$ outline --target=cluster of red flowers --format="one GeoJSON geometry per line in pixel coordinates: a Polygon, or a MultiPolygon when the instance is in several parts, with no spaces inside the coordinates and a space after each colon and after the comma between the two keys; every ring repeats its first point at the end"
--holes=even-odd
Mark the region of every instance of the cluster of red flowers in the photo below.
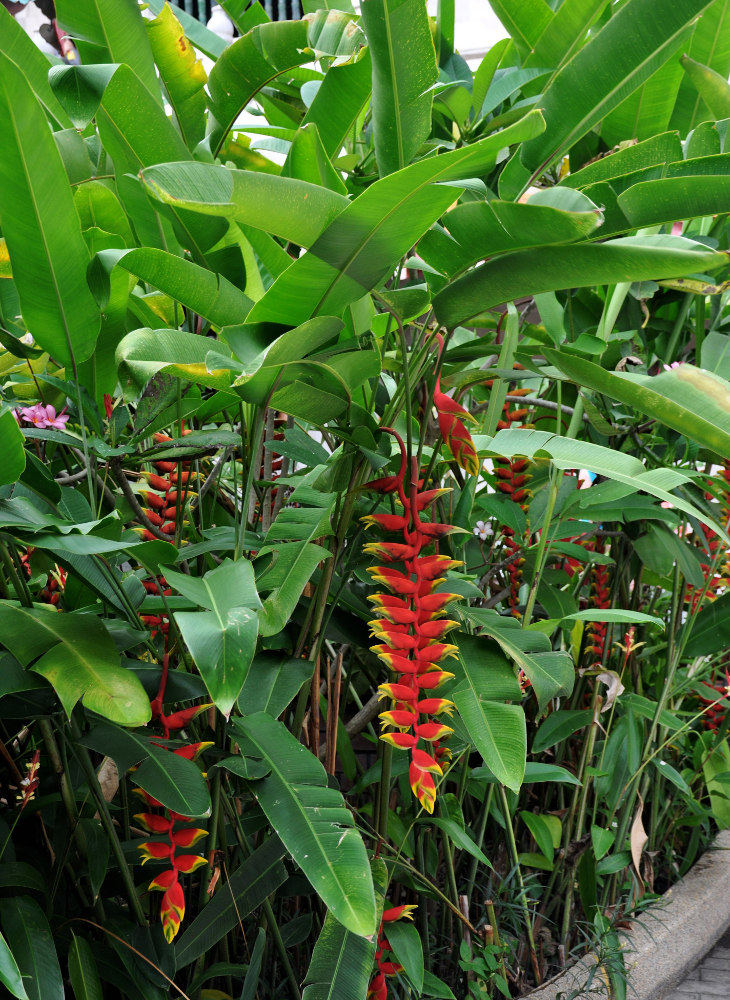
{"type": "MultiPolygon", "coordinates": [[[[722,539],[706,525],[703,529],[704,536],[702,540],[708,551],[708,561],[700,564],[707,580],[707,588],[688,586],[686,599],[692,612],[696,611],[704,590],[704,601],[712,601],[718,596],[718,592],[730,587],[730,552],[726,553],[726,557],[713,576],[709,577],[711,565],[723,547],[722,539]]],[[[725,467],[714,481],[715,492],[706,492],[704,497],[708,500],[719,499],[722,509],[719,521],[726,529],[730,523],[730,464],[726,459],[725,467]]]]}
{"type": "MultiPolygon", "coordinates": [[[[187,849],[208,832],[204,829],[178,826],[192,822],[190,818],[166,809],[145,791],[137,787],[136,792],[149,808],[165,809],[162,815],[148,811],[135,816],[149,833],[164,836],[164,840],[143,842],[138,846],[143,855],[142,863],[151,860],[167,860],[171,866],[149,883],[149,889],[163,891],[160,915],[165,937],[169,943],[178,932],[185,910],[184,890],[179,880],[179,874],[188,874],[207,861],[204,857],[187,853],[177,854],[179,848],[187,849]]],[[[169,670],[169,654],[164,652],[160,683],[157,694],[151,702],[152,721],[161,724],[164,740],[169,739],[171,733],[182,729],[195,717],[211,706],[207,704],[194,706],[166,715],[163,706],[169,670]]],[[[156,744],[188,760],[194,760],[210,743],[205,742],[193,743],[174,749],[168,748],[163,741],[156,744]]]]}
{"type": "Polygon", "coordinates": [[[413,912],[416,908],[413,904],[399,906],[384,910],[378,934],[375,956],[377,971],[370,982],[366,1000],[387,1000],[387,990],[386,977],[395,975],[403,971],[403,967],[392,960],[390,944],[384,934],[383,925],[405,918],[412,919],[413,912]]]}
{"type": "MultiPolygon", "coordinates": [[[[590,606],[597,609],[606,609],[611,607],[610,580],[610,567],[606,565],[594,564],[591,569],[590,606]]],[[[607,622],[591,622],[588,626],[586,632],[586,642],[584,648],[584,655],[594,659],[588,666],[601,667],[605,648],[607,629],[607,622]]],[[[590,540],[585,543],[586,550],[603,553],[605,549],[605,542],[601,540],[590,540]]]]}
{"type": "Polygon", "coordinates": [[[383,724],[396,730],[382,734],[381,739],[398,748],[408,750],[411,756],[409,777],[414,794],[429,813],[433,811],[436,795],[434,776],[444,773],[440,761],[449,753],[439,742],[453,731],[431,717],[453,711],[453,703],[445,699],[423,696],[454,675],[441,668],[442,660],[457,653],[457,647],[441,640],[458,623],[440,617],[446,606],[459,595],[435,592],[445,572],[461,563],[444,554],[422,555],[423,549],[457,529],[447,524],[422,521],[420,515],[444,490],[420,491],[417,461],[412,459],[409,488],[405,489],[406,450],[402,439],[391,428],[382,428],[397,437],[401,452],[400,470],[397,474],[366,484],[371,488],[386,494],[397,493],[403,508],[403,514],[372,514],[363,520],[388,532],[397,532],[404,541],[368,543],[363,550],[389,563],[403,563],[406,572],[381,564],[368,569],[374,580],[388,588],[390,593],[370,596],[380,616],[369,623],[374,636],[383,641],[371,648],[396,674],[396,682],[380,685],[381,696],[393,698],[393,708],[380,714],[383,724]]]}
{"type": "MultiPolygon", "coordinates": [[[[166,641],[169,630],[169,623],[168,616],[163,612],[154,615],[146,614],[140,615],[141,620],[151,631],[151,637],[154,638],[159,632],[162,636],[166,643],[166,641]]],[[[151,577],[142,581],[142,585],[147,593],[154,596],[160,594],[167,596],[172,596],[172,590],[168,586],[163,575],[158,577],[151,577]]]]}
{"type": "MultiPolygon", "coordinates": [[[[142,853],[142,864],[150,860],[165,861],[170,865],[150,882],[148,889],[163,891],[160,916],[165,937],[169,944],[178,932],[185,910],[185,893],[179,878],[181,874],[189,874],[207,862],[203,856],[189,853],[178,853],[179,849],[187,850],[208,832],[204,829],[179,825],[193,822],[190,818],[165,809],[161,803],[138,787],[135,791],[142,798],[149,810],[157,808],[164,810],[162,814],[150,811],[136,814],[135,818],[150,833],[165,838],[154,841],[147,841],[137,846],[142,853]]],[[[171,752],[192,760],[207,744],[199,743],[176,749],[171,752]]]]}
{"type": "MultiPolygon", "coordinates": [[[[433,397],[433,404],[437,411],[440,432],[444,442],[448,447],[457,463],[471,475],[479,475],[480,464],[475,446],[470,434],[465,425],[466,420],[475,422],[475,418],[463,407],[441,390],[441,378],[440,373],[436,380],[433,397]]],[[[435,338],[439,346],[439,361],[441,360],[445,346],[443,337],[437,333],[435,338]]]]}
{"type": "MultiPolygon", "coordinates": [[[[495,458],[496,489],[508,496],[525,511],[531,494],[527,484],[531,478],[528,459],[523,458],[509,459],[495,458]]],[[[519,592],[522,582],[525,559],[519,555],[522,548],[523,540],[516,537],[514,529],[507,525],[502,525],[502,532],[507,561],[507,571],[510,592],[508,601],[513,616],[520,617],[519,607],[519,592]]]]}
{"type": "MultiPolygon", "coordinates": [[[[141,495],[148,507],[142,509],[148,520],[165,535],[174,536],[178,506],[181,510],[190,495],[190,481],[195,479],[195,473],[188,471],[189,462],[160,461],[152,462],[157,473],[142,472],[142,474],[151,488],[149,491],[142,491],[141,495]]],[[[159,445],[172,440],[169,436],[161,433],[154,433],[154,439],[159,445]]],[[[151,540],[156,537],[147,529],[143,528],[141,532],[142,539],[151,540]]],[[[183,435],[193,433],[189,430],[183,430],[183,435]]]]}

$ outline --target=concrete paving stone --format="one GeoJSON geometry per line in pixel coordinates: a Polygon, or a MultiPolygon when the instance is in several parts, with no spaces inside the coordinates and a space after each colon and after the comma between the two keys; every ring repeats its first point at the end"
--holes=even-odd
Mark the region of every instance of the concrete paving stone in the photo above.
{"type": "Polygon", "coordinates": [[[706,997],[711,998],[723,997],[726,1000],[730,995],[730,984],[727,980],[721,983],[701,982],[699,986],[695,985],[693,987],[694,990],[699,990],[704,1000],[706,997]]]}
{"type": "Polygon", "coordinates": [[[704,969],[715,969],[728,972],[730,973],[730,957],[726,958],[717,957],[713,951],[709,956],[702,961],[701,966],[704,969]]]}
{"type": "Polygon", "coordinates": [[[730,989],[730,971],[728,968],[724,969],[711,969],[707,968],[704,961],[700,967],[700,979],[702,982],[725,983],[730,989]]]}
{"type": "Polygon", "coordinates": [[[687,993],[675,991],[666,996],[663,1000],[702,1000],[700,993],[687,993]]]}
{"type": "Polygon", "coordinates": [[[677,985],[676,990],[680,994],[684,995],[695,992],[699,993],[703,986],[695,969],[695,972],[691,974],[687,978],[677,985]]]}

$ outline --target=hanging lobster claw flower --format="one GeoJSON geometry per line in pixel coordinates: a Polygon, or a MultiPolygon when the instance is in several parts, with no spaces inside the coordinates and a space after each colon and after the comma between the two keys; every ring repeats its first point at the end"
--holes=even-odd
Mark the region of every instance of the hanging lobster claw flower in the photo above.
{"type": "Polygon", "coordinates": [[[418,712],[423,714],[434,715],[445,713],[450,716],[453,712],[455,707],[454,702],[447,699],[437,698],[426,698],[418,701],[415,707],[418,712]]]}
{"type": "Polygon", "coordinates": [[[207,830],[199,828],[184,828],[172,832],[170,836],[171,842],[178,847],[189,848],[199,840],[207,835],[207,830]]]}
{"type": "Polygon", "coordinates": [[[413,559],[418,556],[419,550],[417,546],[410,544],[387,542],[370,542],[363,546],[363,552],[384,560],[394,562],[402,562],[413,559]]]}
{"type": "Polygon", "coordinates": [[[144,826],[149,832],[158,834],[167,833],[171,830],[172,824],[170,820],[165,817],[151,813],[138,813],[133,817],[139,821],[140,825],[144,826]]]}
{"type": "Polygon", "coordinates": [[[413,914],[417,907],[415,904],[405,904],[384,910],[382,916],[383,923],[396,921],[402,919],[413,919],[413,914]]]}
{"type": "Polygon", "coordinates": [[[391,725],[401,729],[408,729],[412,727],[418,718],[417,714],[406,709],[393,709],[379,714],[379,718],[383,720],[382,725],[391,725]]]}
{"type": "Polygon", "coordinates": [[[388,733],[381,734],[380,739],[385,742],[399,749],[413,750],[416,746],[417,740],[416,736],[400,732],[388,733]]]}
{"type": "Polygon", "coordinates": [[[407,519],[404,515],[384,514],[379,514],[375,513],[361,517],[360,520],[365,524],[366,528],[377,525],[383,530],[388,531],[404,531],[407,526],[407,519]]]}
{"type": "Polygon", "coordinates": [[[436,788],[434,780],[431,774],[418,768],[412,761],[409,768],[409,778],[411,789],[421,805],[430,815],[433,811],[436,798],[436,788]]]}
{"type": "Polygon", "coordinates": [[[446,681],[451,679],[455,676],[453,673],[435,668],[419,674],[415,678],[415,682],[418,688],[430,690],[436,688],[446,681]]]}
{"type": "Polygon", "coordinates": [[[419,512],[429,506],[440,496],[453,492],[452,488],[448,487],[446,488],[436,488],[425,491],[415,493],[410,502],[412,507],[419,512]]]}
{"type": "Polygon", "coordinates": [[[452,728],[438,722],[427,722],[414,726],[414,731],[419,739],[423,739],[429,742],[442,739],[454,732],[452,728]]]}
{"type": "Polygon", "coordinates": [[[432,756],[426,752],[419,749],[415,749],[412,755],[413,764],[421,770],[439,775],[443,774],[442,768],[432,756]]]}
{"type": "Polygon", "coordinates": [[[388,683],[379,685],[378,689],[379,693],[379,700],[385,697],[389,697],[398,702],[416,703],[418,695],[418,689],[402,683],[388,683]]]}
{"type": "Polygon", "coordinates": [[[189,874],[199,867],[208,863],[203,856],[189,854],[178,855],[173,858],[173,864],[175,869],[185,874],[189,874]]]}
{"type": "Polygon", "coordinates": [[[143,864],[150,860],[158,860],[170,858],[172,856],[174,849],[173,845],[168,842],[145,842],[137,845],[142,855],[141,862],[143,864]]]}
{"type": "Polygon", "coordinates": [[[178,932],[185,912],[185,899],[183,889],[177,878],[163,896],[160,911],[161,922],[166,942],[170,944],[178,932]]]}

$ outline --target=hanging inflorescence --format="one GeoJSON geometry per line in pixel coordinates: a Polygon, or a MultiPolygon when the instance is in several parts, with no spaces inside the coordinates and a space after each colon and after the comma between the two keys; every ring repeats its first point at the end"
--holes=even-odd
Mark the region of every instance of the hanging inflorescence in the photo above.
{"type": "Polygon", "coordinates": [[[403,570],[387,565],[373,566],[369,571],[374,580],[391,591],[373,595],[369,598],[376,606],[380,616],[370,622],[372,633],[380,642],[371,648],[395,673],[395,680],[380,686],[380,696],[392,698],[392,707],[380,715],[384,728],[390,729],[380,737],[395,747],[409,751],[411,758],[409,777],[414,794],[429,813],[433,811],[436,795],[435,777],[443,773],[442,762],[449,752],[440,742],[453,731],[434,717],[453,711],[453,702],[429,694],[454,675],[442,668],[442,661],[457,654],[457,647],[442,640],[458,623],[443,616],[444,609],[459,595],[437,592],[445,572],[462,564],[446,555],[423,553],[426,548],[457,529],[451,525],[421,520],[421,514],[444,490],[421,491],[416,460],[411,460],[411,478],[406,490],[405,471],[408,463],[404,443],[393,429],[382,428],[397,437],[401,451],[399,474],[374,481],[367,486],[382,493],[398,495],[403,508],[403,514],[373,514],[363,519],[370,525],[376,525],[386,532],[400,535],[401,541],[371,542],[363,550],[389,564],[401,563],[403,570]]]}

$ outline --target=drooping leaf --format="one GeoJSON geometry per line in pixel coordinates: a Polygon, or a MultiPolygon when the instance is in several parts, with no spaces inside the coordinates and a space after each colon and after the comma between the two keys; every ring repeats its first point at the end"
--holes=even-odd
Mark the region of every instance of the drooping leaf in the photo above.
{"type": "Polygon", "coordinates": [[[582,385],[593,389],[633,407],[640,412],[687,436],[720,455],[730,454],[730,384],[718,376],[689,364],[684,364],[653,377],[624,373],[609,372],[592,362],[547,350],[546,355],[552,364],[582,385]]]}
{"type": "MultiPolygon", "coordinates": [[[[708,67],[716,72],[726,81],[730,72],[730,7],[725,0],[715,0],[705,10],[695,25],[687,55],[695,62],[708,67]]],[[[713,117],[689,76],[681,82],[670,124],[671,128],[679,130],[680,135],[684,136],[699,123],[707,121],[713,117]]]]}
{"type": "Polygon", "coordinates": [[[699,95],[709,108],[713,116],[718,119],[723,119],[730,116],[730,86],[725,78],[713,69],[700,63],[685,54],[681,60],[684,71],[699,95]]]}
{"type": "Polygon", "coordinates": [[[23,984],[20,970],[6,941],[2,934],[0,934],[0,983],[8,990],[11,995],[19,1000],[28,1000],[28,995],[23,984]]]}
{"type": "Polygon", "coordinates": [[[210,611],[188,612],[175,612],[174,617],[201,676],[214,703],[223,714],[227,716],[240,693],[255,651],[258,628],[257,610],[262,607],[255,588],[253,571],[248,561],[240,559],[234,562],[227,560],[208,572],[201,579],[167,571],[166,578],[173,587],[210,611]]]}
{"type": "Polygon", "coordinates": [[[145,23],[147,35],[156,64],[175,115],[178,127],[187,146],[192,149],[205,133],[206,96],[204,89],[207,77],[202,63],[197,59],[193,48],[186,37],[180,22],[169,5],[165,5],[157,17],[145,23]]]}
{"type": "Polygon", "coordinates": [[[99,619],[93,615],[63,614],[0,604],[0,632],[3,642],[12,648],[17,658],[52,684],[68,716],[79,699],[91,710],[124,725],[134,726],[146,723],[150,717],[149,702],[140,682],[134,674],[120,666],[120,658],[113,641],[99,619]]]}
{"type": "Polygon", "coordinates": [[[14,483],[21,477],[26,465],[26,459],[23,444],[23,435],[12,412],[8,410],[0,414],[0,452],[2,459],[0,466],[0,485],[6,485],[14,483]]]}
{"type": "Polygon", "coordinates": [[[463,677],[450,695],[474,745],[489,768],[499,781],[515,791],[519,790],[524,773],[526,756],[526,727],[524,711],[519,703],[521,693],[512,669],[496,646],[489,641],[462,634],[459,638],[459,667],[463,677]],[[505,699],[515,700],[518,704],[504,704],[505,699]]]}
{"type": "Polygon", "coordinates": [[[89,257],[63,163],[48,126],[45,114],[25,77],[12,61],[0,53],[0,142],[3,152],[0,162],[0,215],[10,257],[24,321],[38,343],[62,365],[70,366],[89,357],[93,351],[100,326],[99,311],[84,279],[89,257]]]}
{"type": "Polygon", "coordinates": [[[242,715],[263,711],[276,719],[285,710],[304,683],[310,679],[313,668],[311,661],[290,657],[281,653],[261,652],[254,657],[238,698],[238,708],[242,715]]]}
{"type": "Polygon", "coordinates": [[[512,253],[488,262],[449,284],[434,297],[433,306],[440,321],[450,328],[467,323],[493,306],[525,296],[560,289],[623,281],[639,281],[676,276],[715,269],[726,265],[725,255],[711,251],[692,241],[679,237],[654,236],[640,238],[630,237],[601,244],[548,247],[512,253]]]}
{"type": "MultiPolygon", "coordinates": [[[[344,1000],[365,995],[372,970],[376,944],[375,937],[369,938],[358,935],[347,929],[329,911],[326,915],[324,925],[315,945],[310,964],[305,977],[302,1000],[344,1000]]],[[[380,921],[383,908],[383,900],[387,885],[387,869],[382,859],[372,859],[371,866],[377,906],[376,922],[380,921]]]]}
{"type": "Polygon", "coordinates": [[[96,963],[92,946],[86,939],[73,934],[68,956],[69,975],[76,1000],[103,1000],[103,990],[96,963]]]}
{"type": "Polygon", "coordinates": [[[26,996],[31,1000],[64,1000],[65,993],[61,971],[52,933],[46,917],[38,903],[28,895],[4,898],[0,914],[0,918],[7,943],[23,978],[21,987],[14,981],[12,965],[9,969],[11,981],[16,989],[15,996],[26,996]],[[21,992],[23,985],[27,993],[21,992]]]}
{"type": "Polygon", "coordinates": [[[59,24],[83,49],[85,43],[89,43],[88,55],[93,58],[84,58],[85,62],[127,64],[142,82],[160,105],[161,97],[152,54],[140,10],[133,0],[56,0],[56,11],[59,24]]]}
{"type": "Polygon", "coordinates": [[[260,551],[260,558],[268,557],[271,561],[257,579],[257,586],[260,593],[268,593],[263,602],[263,607],[259,613],[261,636],[275,635],[284,628],[314,570],[320,562],[331,558],[331,552],[312,542],[304,541],[277,544],[260,551]]]}
{"type": "Polygon", "coordinates": [[[263,712],[231,723],[242,752],[263,759],[272,771],[264,778],[251,784],[251,789],[271,824],[326,906],[345,928],[359,935],[372,935],[376,929],[376,912],[374,890],[364,845],[340,793],[327,786],[327,776],[320,762],[279,723],[263,712]]]}
{"type": "Polygon", "coordinates": [[[376,160],[381,177],[401,169],[409,164],[423,142],[428,138],[431,128],[432,88],[438,78],[437,61],[426,7],[418,0],[369,0],[362,7],[362,19],[370,49],[373,66],[373,128],[376,160]]]}

